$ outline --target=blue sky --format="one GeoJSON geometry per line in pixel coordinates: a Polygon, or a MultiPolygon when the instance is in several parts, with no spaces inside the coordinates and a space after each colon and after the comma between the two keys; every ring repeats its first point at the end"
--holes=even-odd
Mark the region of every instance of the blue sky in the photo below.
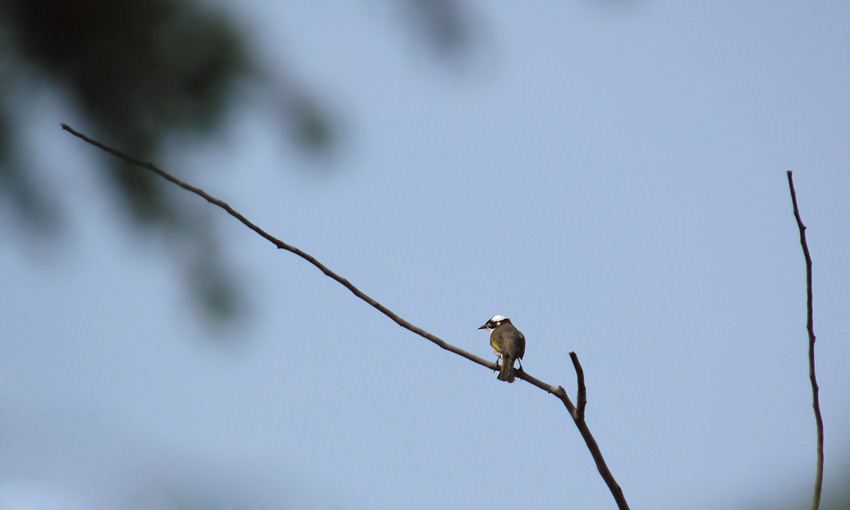
{"type": "MultiPolygon", "coordinates": [[[[526,371],[575,394],[575,376],[567,353],[577,351],[588,385],[587,421],[632,508],[770,508],[808,502],[814,474],[815,438],[806,355],[804,267],[784,171],[792,169],[814,263],[818,373],[826,432],[826,492],[839,489],[850,466],[850,381],[847,377],[850,237],[850,30],[850,7],[840,2],[721,2],[549,3],[535,8],[504,2],[471,4],[480,34],[468,61],[446,65],[417,43],[389,3],[300,5],[256,0],[232,7],[268,63],[286,62],[342,115],[345,138],[332,157],[317,163],[287,149],[260,99],[235,112],[220,138],[173,151],[164,167],[223,199],[267,231],[308,252],[406,319],[473,353],[491,357],[486,334],[475,329],[496,313],[509,316],[527,337],[526,371]]],[[[25,240],[5,215],[0,250],[0,431],[0,502],[68,508],[157,496],[165,480],[259,505],[301,508],[615,508],[579,435],[559,401],[522,382],[511,385],[403,330],[300,259],[277,250],[219,210],[184,192],[182,199],[219,230],[228,256],[248,292],[253,313],[226,333],[237,341],[224,348],[197,319],[167,249],[130,234],[94,168],[101,155],[59,129],[60,121],[86,130],[62,96],[46,89],[23,129],[49,168],[43,185],[65,191],[70,229],[54,244],[25,240]]]]}

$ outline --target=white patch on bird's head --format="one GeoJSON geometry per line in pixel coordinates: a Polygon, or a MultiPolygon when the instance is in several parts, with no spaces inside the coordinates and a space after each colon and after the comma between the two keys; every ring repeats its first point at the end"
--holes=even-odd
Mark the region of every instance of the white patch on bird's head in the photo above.
{"type": "Polygon", "coordinates": [[[507,317],[500,315],[495,315],[489,319],[484,325],[477,329],[485,329],[489,331],[492,331],[506,321],[509,322],[509,320],[507,317]]]}

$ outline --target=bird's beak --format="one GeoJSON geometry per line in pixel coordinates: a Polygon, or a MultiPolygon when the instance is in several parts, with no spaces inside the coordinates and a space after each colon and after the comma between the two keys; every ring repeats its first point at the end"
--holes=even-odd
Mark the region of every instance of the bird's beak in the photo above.
{"type": "Polygon", "coordinates": [[[479,330],[481,329],[485,329],[487,328],[487,324],[485,324],[478,328],[479,330]]]}

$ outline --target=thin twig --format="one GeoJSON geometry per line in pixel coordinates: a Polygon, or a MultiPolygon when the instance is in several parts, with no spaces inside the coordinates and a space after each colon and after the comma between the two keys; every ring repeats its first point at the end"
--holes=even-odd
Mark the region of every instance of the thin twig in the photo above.
{"type": "MultiPolygon", "coordinates": [[[[342,285],[359,298],[375,308],[400,326],[432,342],[441,348],[454,353],[482,366],[495,371],[499,369],[496,364],[448,343],[436,336],[408,322],[357,288],[346,279],[331,270],[309,254],[272,236],[250,221],[223,201],[212,196],[200,189],[178,179],[149,162],[144,162],[95,140],[77,131],[65,124],[61,124],[62,128],[73,135],[102,150],[120,158],[129,164],[147,169],[159,175],[165,179],[201,197],[210,203],[219,207],[278,248],[288,251],[302,258],[342,285]]],[[[628,510],[629,508],[622,491],[605,463],[600,450],[584,420],[584,401],[581,397],[584,393],[584,383],[583,372],[574,353],[570,353],[579,378],[579,398],[581,413],[577,411],[563,387],[551,385],[541,381],[526,373],[521,368],[514,371],[517,377],[553,395],[562,401],[583,438],[597,466],[598,471],[608,486],[620,510],[628,510]]]]}
{"type": "Polygon", "coordinates": [[[585,409],[587,401],[586,390],[583,370],[575,352],[571,352],[569,353],[577,375],[577,394],[576,419],[584,421],[585,409]]]}
{"type": "MultiPolygon", "coordinates": [[[[608,487],[620,510],[628,510],[629,506],[619,485],[608,468],[600,449],[588,427],[584,418],[583,404],[587,401],[578,400],[582,405],[581,414],[570,399],[565,389],[561,386],[556,387],[543,382],[529,375],[521,368],[514,371],[517,377],[547,392],[560,399],[573,420],[594,460],[598,471],[608,487]]],[[[575,353],[571,353],[577,372],[580,385],[584,382],[583,371],[575,353]]],[[[581,392],[581,386],[578,394],[587,394],[581,392]]]]}
{"type": "Polygon", "coordinates": [[[800,241],[805,259],[807,286],[807,327],[809,342],[808,356],[809,360],[809,375],[812,389],[813,403],[817,432],[817,461],[815,485],[812,508],[814,510],[818,510],[820,502],[822,489],[824,454],[823,444],[824,440],[823,423],[819,402],[819,389],[816,378],[815,367],[815,343],[816,339],[813,326],[813,301],[812,278],[812,261],[807,243],[805,232],[806,228],[803,223],[798,208],[792,176],[792,171],[787,171],[787,175],[793,207],[793,211],[798,227],[800,235],[800,241]]]}

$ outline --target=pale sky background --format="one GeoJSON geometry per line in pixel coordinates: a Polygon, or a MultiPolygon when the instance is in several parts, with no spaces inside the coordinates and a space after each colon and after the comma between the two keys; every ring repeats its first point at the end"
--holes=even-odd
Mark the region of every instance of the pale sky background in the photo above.
{"type": "MultiPolygon", "coordinates": [[[[226,201],[269,232],[307,251],[403,317],[463,349],[491,358],[486,333],[475,329],[496,313],[509,316],[528,338],[524,367],[530,374],[575,393],[575,375],[567,353],[577,351],[588,385],[587,421],[632,509],[802,508],[810,501],[815,465],[815,432],[806,359],[805,272],[785,172],[792,169],[814,263],[818,377],[826,432],[826,495],[843,490],[850,472],[850,270],[850,3],[818,2],[471,2],[478,37],[467,60],[446,64],[420,44],[391,2],[223,2],[245,26],[270,67],[285,62],[341,115],[346,138],[327,162],[311,161],[287,148],[260,97],[232,114],[225,135],[178,151],[162,166],[226,201]]],[[[617,508],[561,402],[525,383],[500,384],[493,373],[437,348],[399,327],[299,258],[277,250],[218,209],[185,192],[174,190],[218,229],[254,309],[248,319],[215,338],[194,313],[169,250],[130,232],[95,168],[102,155],[58,128],[61,121],[85,131],[86,125],[61,96],[46,89],[21,126],[47,168],[43,186],[62,191],[69,204],[68,230],[54,242],[29,241],[7,215],[2,216],[0,254],[0,506],[11,508],[86,508],[164,502],[177,491],[197,491],[226,506],[329,509],[617,508]]]]}

